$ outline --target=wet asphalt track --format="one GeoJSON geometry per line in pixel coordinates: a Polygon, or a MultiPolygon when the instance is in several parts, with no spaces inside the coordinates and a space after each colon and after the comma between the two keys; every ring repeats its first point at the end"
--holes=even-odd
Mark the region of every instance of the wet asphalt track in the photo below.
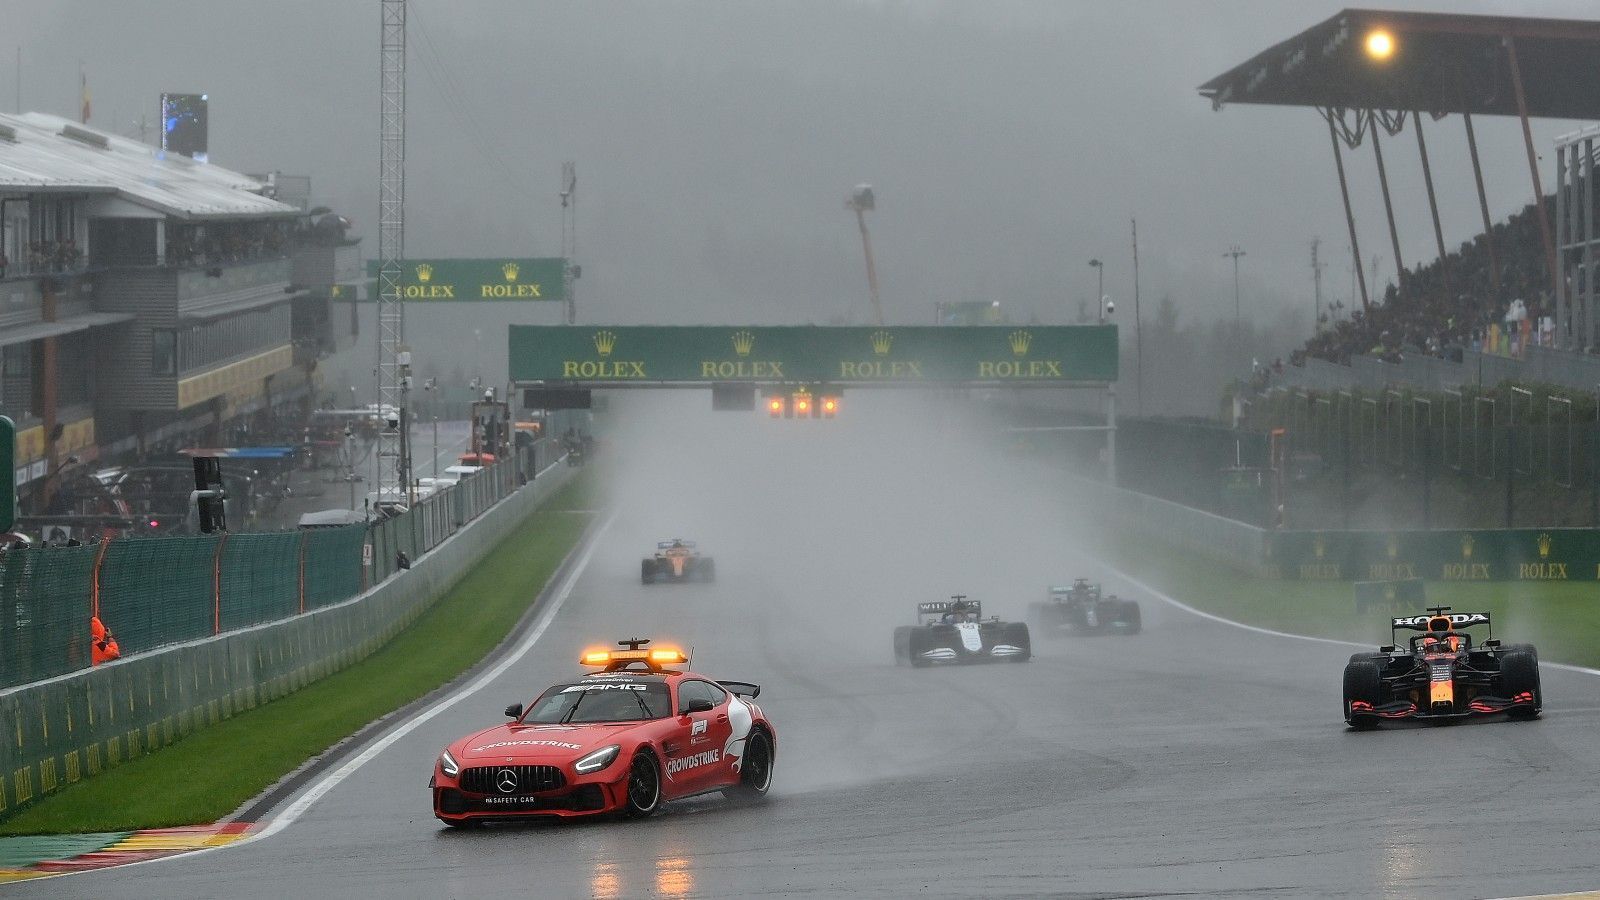
{"type": "MultiPolygon", "coordinates": [[[[636,560],[660,523],[622,518],[602,538],[586,571],[536,647],[495,683],[393,744],[276,835],[237,847],[143,865],[10,886],[0,892],[19,897],[396,898],[725,896],[1126,897],[1485,897],[1594,887],[1597,881],[1600,677],[1545,668],[1547,714],[1544,719],[1348,733],[1339,720],[1339,671],[1352,648],[1258,634],[1208,621],[1144,596],[1145,634],[1131,638],[1037,639],[1031,663],[914,671],[892,666],[889,629],[919,597],[851,596],[859,570],[799,582],[759,552],[718,556],[719,584],[640,587],[636,560]],[[670,807],[655,819],[450,831],[432,819],[425,786],[434,757],[452,737],[500,719],[499,709],[573,673],[581,646],[634,633],[673,636],[696,646],[696,671],[764,684],[761,703],[779,726],[777,779],[769,803],[752,809],[702,799],[670,807]],[[800,614],[825,587],[850,597],[860,613],[800,614]]],[[[1105,570],[1058,547],[1052,567],[1062,577],[1105,570]]],[[[1036,588],[1009,602],[987,596],[989,613],[1019,613],[1036,588]]]]}

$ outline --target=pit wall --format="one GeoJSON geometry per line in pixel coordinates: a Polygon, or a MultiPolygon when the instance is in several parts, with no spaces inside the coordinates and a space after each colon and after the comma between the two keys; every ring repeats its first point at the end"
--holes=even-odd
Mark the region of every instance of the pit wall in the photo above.
{"type": "Polygon", "coordinates": [[[362,660],[411,624],[508,534],[559,489],[578,470],[556,464],[514,492],[397,573],[353,599],[290,618],[135,655],[111,663],[0,692],[0,818],[61,787],[168,744],[192,732],[285,695],[362,660]]]}

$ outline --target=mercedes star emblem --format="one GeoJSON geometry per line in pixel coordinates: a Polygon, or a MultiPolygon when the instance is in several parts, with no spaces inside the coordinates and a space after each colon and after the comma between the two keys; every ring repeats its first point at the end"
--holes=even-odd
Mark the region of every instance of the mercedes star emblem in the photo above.
{"type": "Polygon", "coordinates": [[[499,791],[504,794],[510,794],[515,792],[518,787],[518,781],[517,776],[514,770],[507,768],[503,768],[497,772],[497,786],[499,791]]]}

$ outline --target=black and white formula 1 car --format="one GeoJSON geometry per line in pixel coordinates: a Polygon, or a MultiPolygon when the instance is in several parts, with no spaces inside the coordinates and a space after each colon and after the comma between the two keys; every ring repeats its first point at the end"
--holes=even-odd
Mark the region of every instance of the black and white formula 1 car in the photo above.
{"type": "Polygon", "coordinates": [[[1375,652],[1352,655],[1344,671],[1343,689],[1345,721],[1354,728],[1370,728],[1383,719],[1416,719],[1449,720],[1504,712],[1511,718],[1531,719],[1538,715],[1543,705],[1537,651],[1531,644],[1503,644],[1491,637],[1478,645],[1463,629],[1477,625],[1492,626],[1489,613],[1452,613],[1449,607],[1432,607],[1427,615],[1392,617],[1391,644],[1375,652]],[[1420,632],[1401,647],[1392,637],[1400,628],[1420,632]]]}
{"type": "Polygon", "coordinates": [[[1099,584],[1091,584],[1086,578],[1076,578],[1071,586],[1050,586],[1047,601],[1031,605],[1029,621],[1044,634],[1137,634],[1143,626],[1138,601],[1105,594],[1099,584]]]}
{"type": "Polygon", "coordinates": [[[647,585],[660,582],[711,582],[715,580],[714,560],[710,557],[700,555],[695,542],[682,539],[658,541],[654,555],[641,561],[641,583],[647,585]]]}
{"type": "Polygon", "coordinates": [[[1027,623],[1005,622],[996,617],[986,620],[982,619],[981,603],[955,594],[949,601],[918,603],[916,626],[898,626],[894,633],[894,648],[896,663],[920,667],[946,663],[1025,662],[1031,657],[1031,644],[1027,623]]]}

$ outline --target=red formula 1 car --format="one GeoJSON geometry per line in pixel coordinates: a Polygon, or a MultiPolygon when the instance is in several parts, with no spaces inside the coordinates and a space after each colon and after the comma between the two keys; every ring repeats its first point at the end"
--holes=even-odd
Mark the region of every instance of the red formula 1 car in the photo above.
{"type": "Polygon", "coordinates": [[[638,819],[655,813],[664,802],[719,791],[730,797],[752,800],[764,797],[771,783],[776,754],[775,729],[754,701],[761,688],[745,682],[721,681],[667,667],[689,662],[678,649],[644,648],[648,640],[619,641],[624,650],[588,650],[580,662],[601,670],[555,685],[542,694],[526,709],[518,702],[504,711],[513,721],[471,734],[450,744],[436,761],[430,784],[435,816],[452,827],[472,827],[485,821],[533,817],[570,817],[612,813],[638,819]]]}

